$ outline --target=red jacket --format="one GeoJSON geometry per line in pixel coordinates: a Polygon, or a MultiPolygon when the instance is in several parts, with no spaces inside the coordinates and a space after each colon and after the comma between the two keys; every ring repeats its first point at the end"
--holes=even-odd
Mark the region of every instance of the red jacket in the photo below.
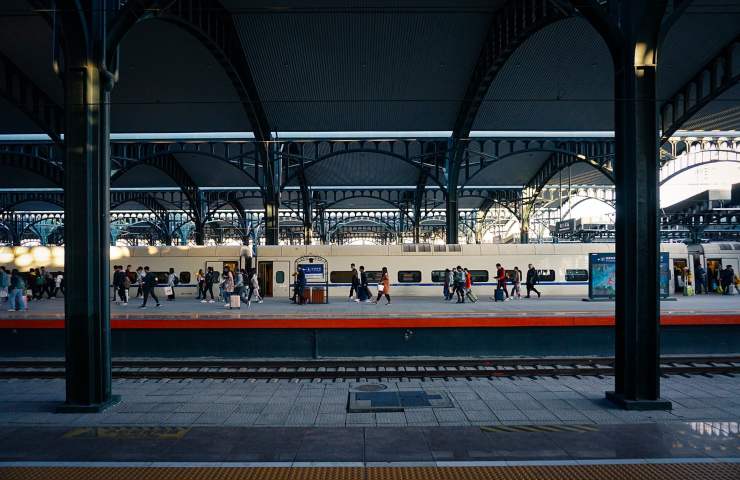
{"type": "Polygon", "coordinates": [[[497,280],[501,281],[505,281],[506,279],[505,269],[502,267],[497,270],[497,280]]]}

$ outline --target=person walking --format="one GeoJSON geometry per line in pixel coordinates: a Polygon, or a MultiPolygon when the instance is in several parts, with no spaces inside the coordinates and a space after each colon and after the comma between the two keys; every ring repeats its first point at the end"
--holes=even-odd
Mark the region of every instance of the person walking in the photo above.
{"type": "Polygon", "coordinates": [[[305,273],[299,265],[296,280],[296,287],[297,303],[300,305],[306,304],[305,303],[304,293],[307,282],[306,278],[305,273]]]}
{"type": "Polygon", "coordinates": [[[522,278],[522,271],[515,265],[512,278],[512,287],[511,291],[510,298],[517,299],[521,299],[521,294],[520,285],[522,278]]]}
{"type": "Polygon", "coordinates": [[[61,272],[56,275],[55,280],[56,289],[55,290],[55,297],[60,291],[64,297],[65,293],[65,285],[64,276],[61,272]]]}
{"type": "Polygon", "coordinates": [[[540,293],[535,287],[538,281],[538,274],[536,270],[532,264],[528,264],[528,270],[526,276],[526,287],[527,293],[526,298],[530,298],[531,292],[535,292],[540,299],[541,295],[540,293]]]}
{"type": "Polygon", "coordinates": [[[42,267],[42,275],[44,278],[44,290],[47,295],[47,299],[55,299],[54,292],[54,279],[52,273],[44,267],[42,267]]]}
{"type": "Polygon", "coordinates": [[[355,295],[359,295],[358,290],[360,286],[360,280],[358,271],[356,268],[354,262],[351,265],[351,284],[348,299],[347,301],[349,302],[353,301],[355,295]]]}
{"type": "Polygon", "coordinates": [[[4,266],[0,266],[0,296],[3,302],[8,302],[9,296],[10,275],[4,266]]]}
{"type": "Polygon", "coordinates": [[[263,303],[263,299],[260,294],[259,289],[259,282],[257,272],[256,270],[252,270],[249,274],[248,287],[248,295],[246,300],[248,308],[251,304],[251,299],[253,294],[260,304],[263,303]]]}
{"type": "Polygon", "coordinates": [[[457,303],[465,303],[465,297],[463,289],[465,280],[464,277],[464,273],[461,266],[458,265],[455,270],[453,275],[454,285],[454,291],[457,296],[457,303]]]}
{"type": "Polygon", "coordinates": [[[369,302],[371,297],[368,284],[368,277],[366,272],[364,266],[360,266],[359,271],[359,286],[357,290],[357,298],[353,301],[358,302],[369,302]]]}
{"type": "Polygon", "coordinates": [[[37,269],[36,268],[34,276],[34,291],[35,289],[34,298],[41,300],[43,297],[45,283],[45,279],[42,274],[41,270],[37,269]]]}
{"type": "Polygon", "coordinates": [[[136,271],[136,277],[137,291],[136,298],[143,296],[143,291],[145,274],[142,267],[140,266],[139,266],[136,271]]]}
{"type": "Polygon", "coordinates": [[[197,292],[197,296],[196,300],[205,300],[205,276],[203,270],[199,269],[195,276],[196,278],[197,292]]]}
{"type": "Polygon", "coordinates": [[[144,274],[142,284],[143,282],[143,303],[139,308],[145,309],[149,296],[156,302],[156,307],[160,307],[161,305],[157,296],[156,297],[155,289],[158,283],[156,277],[150,270],[148,266],[145,266],[143,270],[144,274]]]}
{"type": "Polygon", "coordinates": [[[176,274],[174,268],[170,267],[169,270],[167,280],[167,287],[170,293],[166,296],[168,301],[174,301],[176,297],[175,294],[175,286],[179,283],[179,279],[178,279],[176,274]]]}
{"type": "Polygon", "coordinates": [[[120,277],[118,265],[113,265],[113,272],[111,285],[113,289],[113,296],[112,301],[119,305],[118,296],[120,277]]]}
{"type": "Polygon", "coordinates": [[[447,280],[449,287],[448,295],[446,299],[449,301],[453,299],[455,294],[454,279],[454,272],[455,268],[453,267],[445,270],[446,274],[447,280]]]}
{"type": "Polygon", "coordinates": [[[28,310],[28,306],[25,293],[26,287],[25,281],[17,269],[13,269],[9,281],[9,295],[8,299],[9,305],[8,311],[28,310]]]}
{"type": "Polygon", "coordinates": [[[214,271],[213,267],[207,267],[207,271],[204,279],[205,283],[205,287],[203,293],[203,298],[200,303],[215,303],[215,296],[213,290],[213,286],[218,283],[218,273],[214,271]],[[206,293],[210,294],[210,300],[206,300],[206,293]]]}
{"type": "Polygon", "coordinates": [[[233,294],[235,286],[235,281],[234,276],[229,267],[225,266],[223,273],[223,280],[220,286],[222,287],[223,291],[223,299],[225,303],[224,307],[229,309],[230,305],[230,296],[233,294]]]}
{"type": "Polygon", "coordinates": [[[467,295],[472,289],[472,275],[468,269],[466,268],[463,269],[465,281],[465,294],[467,295]]]}
{"type": "Polygon", "coordinates": [[[497,271],[496,275],[497,281],[497,285],[496,290],[503,290],[505,297],[505,301],[510,299],[506,284],[507,279],[506,275],[506,271],[504,267],[499,263],[496,264],[497,271]]]}
{"type": "Polygon", "coordinates": [[[450,269],[446,268],[444,272],[443,285],[443,292],[444,300],[447,301],[451,298],[450,293],[450,284],[451,278],[449,274],[450,274],[450,269]]]}
{"type": "Polygon", "coordinates": [[[696,294],[705,293],[703,294],[708,294],[707,285],[707,278],[706,271],[701,264],[697,264],[697,266],[695,270],[696,274],[696,294]]]}
{"type": "Polygon", "coordinates": [[[246,275],[243,269],[236,269],[235,280],[234,295],[238,295],[241,299],[246,281],[246,275]]]}
{"type": "Polygon", "coordinates": [[[387,301],[386,305],[391,305],[391,298],[389,293],[390,289],[390,283],[388,271],[387,267],[383,267],[382,270],[381,278],[378,284],[378,293],[377,297],[373,303],[378,304],[382,296],[385,296],[387,301]]]}

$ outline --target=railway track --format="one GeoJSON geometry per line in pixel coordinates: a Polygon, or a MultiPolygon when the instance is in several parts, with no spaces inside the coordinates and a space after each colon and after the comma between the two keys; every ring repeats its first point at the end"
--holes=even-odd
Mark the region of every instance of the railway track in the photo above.
{"type": "MultiPolygon", "coordinates": [[[[308,379],[312,380],[355,379],[438,379],[461,378],[558,376],[600,376],[613,374],[613,357],[563,357],[559,358],[431,359],[302,360],[242,360],[188,359],[184,360],[152,359],[113,360],[113,378],[133,379],[144,378],[168,379],[203,378],[228,379],[308,379]]],[[[740,355],[734,356],[664,356],[661,360],[661,375],[731,375],[740,374],[740,355]]],[[[64,362],[60,360],[18,360],[0,359],[0,378],[64,378],[64,362]]]]}

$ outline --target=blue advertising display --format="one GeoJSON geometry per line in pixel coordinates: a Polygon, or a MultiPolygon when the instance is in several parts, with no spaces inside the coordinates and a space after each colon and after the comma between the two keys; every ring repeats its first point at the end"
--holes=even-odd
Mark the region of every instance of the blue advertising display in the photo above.
{"type": "Polygon", "coordinates": [[[669,254],[661,251],[660,256],[660,285],[659,289],[660,293],[660,296],[665,298],[669,296],[670,292],[670,275],[669,258],[669,254]]]}
{"type": "MultiPolygon", "coordinates": [[[[616,261],[615,254],[611,253],[591,253],[589,256],[589,269],[590,273],[589,286],[589,298],[614,298],[616,293],[616,261]]],[[[660,296],[664,298],[669,296],[670,277],[669,254],[661,251],[660,256],[660,284],[659,286],[660,296]]]]}
{"type": "Polygon", "coordinates": [[[614,298],[616,291],[616,262],[614,253],[591,253],[589,256],[589,269],[590,273],[589,288],[589,298],[614,298]]]}

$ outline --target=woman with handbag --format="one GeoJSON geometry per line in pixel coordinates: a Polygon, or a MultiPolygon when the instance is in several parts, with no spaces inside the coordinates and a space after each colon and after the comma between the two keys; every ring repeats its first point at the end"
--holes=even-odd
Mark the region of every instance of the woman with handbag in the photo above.
{"type": "Polygon", "coordinates": [[[175,293],[174,288],[177,282],[178,283],[174,268],[170,268],[168,274],[167,286],[165,290],[167,295],[167,301],[175,301],[175,293]]]}
{"type": "Polygon", "coordinates": [[[388,272],[387,267],[382,267],[382,274],[380,282],[378,284],[378,295],[376,299],[373,303],[377,304],[380,300],[383,295],[386,297],[387,301],[386,305],[391,305],[391,298],[389,292],[390,288],[390,284],[388,272]]]}

